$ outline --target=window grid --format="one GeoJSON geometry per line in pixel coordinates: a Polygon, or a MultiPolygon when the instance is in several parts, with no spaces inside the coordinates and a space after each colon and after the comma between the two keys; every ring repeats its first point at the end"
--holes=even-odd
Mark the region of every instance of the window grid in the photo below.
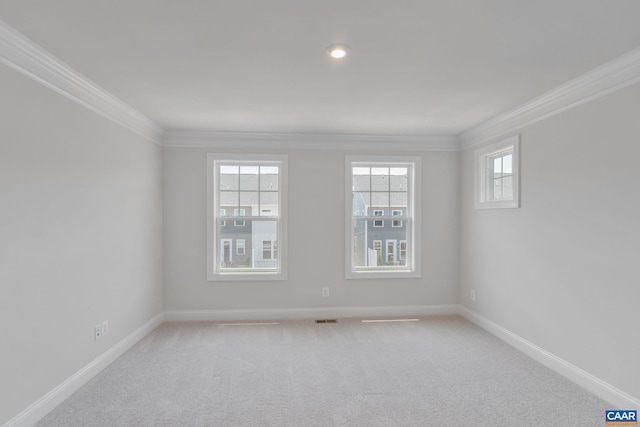
{"type": "Polygon", "coordinates": [[[512,183],[512,168],[513,150],[510,149],[489,157],[487,164],[488,169],[487,174],[488,183],[487,187],[490,189],[489,200],[509,200],[513,198],[512,183]]]}
{"type": "MultiPolygon", "coordinates": [[[[209,231],[207,239],[207,280],[286,280],[286,260],[280,256],[278,241],[286,237],[286,224],[281,216],[286,213],[286,155],[208,154],[208,210],[218,215],[210,215],[207,225],[209,231]],[[263,240],[268,240],[272,243],[270,253],[264,260],[262,247],[263,240]],[[230,211],[234,214],[233,223],[234,227],[229,227],[230,211]]],[[[286,251],[282,250],[282,255],[286,256],[286,251]]],[[[284,240],[282,248],[287,247],[284,240]]]]}
{"type": "Polygon", "coordinates": [[[520,208],[520,135],[514,135],[503,140],[479,148],[474,151],[475,184],[474,205],[475,209],[520,208]]]}
{"type": "Polygon", "coordinates": [[[419,231],[413,220],[414,215],[419,214],[419,207],[415,207],[414,181],[419,178],[419,157],[346,156],[346,163],[348,171],[346,175],[348,188],[346,234],[347,249],[346,278],[399,278],[420,277],[420,267],[415,261],[417,244],[413,235],[419,231]],[[400,241],[406,242],[403,247],[403,259],[400,259],[400,241]]]}

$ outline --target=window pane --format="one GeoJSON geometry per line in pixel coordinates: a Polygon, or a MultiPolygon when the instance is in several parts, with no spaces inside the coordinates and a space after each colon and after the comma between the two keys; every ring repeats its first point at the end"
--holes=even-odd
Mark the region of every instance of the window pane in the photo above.
{"type": "Polygon", "coordinates": [[[512,164],[513,156],[514,155],[510,154],[503,157],[503,173],[507,174],[511,174],[512,172],[512,164]]]}
{"type": "Polygon", "coordinates": [[[493,198],[496,199],[501,199],[503,198],[502,191],[502,178],[496,178],[498,179],[494,179],[493,190],[493,198]]]}
{"type": "Polygon", "coordinates": [[[389,168],[371,168],[372,172],[371,177],[371,191],[389,191],[389,168]]]}
{"type": "Polygon", "coordinates": [[[279,171],[277,166],[271,166],[267,167],[263,166],[264,167],[260,167],[260,191],[277,191],[278,189],[279,171]]]}
{"type": "Polygon", "coordinates": [[[220,203],[220,208],[224,209],[228,212],[233,212],[229,209],[237,208],[239,204],[239,193],[234,191],[222,191],[218,194],[220,194],[220,198],[219,205],[220,203]]]}
{"type": "Polygon", "coordinates": [[[220,174],[233,174],[237,175],[239,172],[239,166],[235,165],[221,165],[220,168],[220,174]]]}
{"type": "Polygon", "coordinates": [[[371,178],[370,175],[354,175],[353,178],[353,190],[356,191],[369,191],[370,189],[370,182],[371,178]]]}
{"type": "Polygon", "coordinates": [[[242,221],[245,225],[241,227],[223,227],[220,231],[220,237],[219,264],[221,271],[241,268],[244,269],[273,269],[277,268],[277,251],[274,249],[277,241],[277,221],[253,221],[245,220],[242,221]],[[270,242],[270,253],[269,257],[264,257],[264,241],[270,242]]]}
{"type": "Polygon", "coordinates": [[[408,172],[408,169],[405,167],[391,167],[389,170],[390,175],[403,176],[407,176],[408,172]]]}
{"type": "MultiPolygon", "coordinates": [[[[246,216],[251,216],[255,214],[252,212],[252,207],[258,209],[259,196],[259,192],[240,192],[240,206],[246,208],[246,216]]],[[[257,212],[255,215],[257,216],[257,212]]]]}
{"type": "Polygon", "coordinates": [[[503,178],[503,199],[513,199],[513,180],[512,176],[508,176],[508,177],[503,178]]]}
{"type": "Polygon", "coordinates": [[[371,195],[371,205],[374,207],[382,207],[387,208],[389,205],[389,193],[387,192],[372,192],[371,195]]]}
{"type": "Polygon", "coordinates": [[[236,191],[239,189],[239,183],[238,166],[220,166],[220,190],[223,191],[227,190],[236,191]],[[223,174],[223,170],[227,170],[227,172],[223,174]]]}
{"type": "MultiPolygon", "coordinates": [[[[408,181],[406,173],[402,175],[390,175],[390,191],[407,191],[407,181],[408,181]]],[[[397,170],[401,168],[393,168],[397,170]]],[[[402,169],[406,172],[406,168],[402,169]]]]}
{"type": "Polygon", "coordinates": [[[370,192],[354,192],[353,194],[352,211],[354,216],[363,216],[367,215],[367,209],[371,204],[370,199],[371,201],[370,192]]]}
{"type": "Polygon", "coordinates": [[[494,177],[500,176],[502,172],[502,157],[498,157],[498,158],[493,159],[493,167],[494,177]]]}
{"type": "Polygon", "coordinates": [[[240,190],[252,190],[256,191],[259,189],[258,176],[258,166],[240,166],[240,190]]]}
{"type": "Polygon", "coordinates": [[[390,194],[390,205],[393,207],[402,207],[406,208],[408,205],[408,193],[406,192],[393,192],[391,193],[390,194]]]}
{"type": "Polygon", "coordinates": [[[260,192],[260,216],[275,216],[279,215],[279,192],[260,192]]]}
{"type": "Polygon", "coordinates": [[[371,169],[367,167],[354,167],[352,169],[353,171],[353,175],[370,175],[371,171],[371,169]]]}
{"type": "MultiPolygon", "coordinates": [[[[407,231],[403,228],[378,228],[374,227],[375,220],[356,220],[354,224],[353,258],[354,266],[358,268],[367,267],[391,267],[404,266],[406,263],[406,255],[404,260],[399,259],[400,251],[399,241],[407,241],[407,231]]],[[[405,242],[404,253],[406,254],[406,244],[405,242]]]]}

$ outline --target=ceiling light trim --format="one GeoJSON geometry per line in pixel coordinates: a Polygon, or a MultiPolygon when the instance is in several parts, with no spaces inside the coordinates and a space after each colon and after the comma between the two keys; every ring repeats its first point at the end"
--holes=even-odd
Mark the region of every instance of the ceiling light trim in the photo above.
{"type": "Polygon", "coordinates": [[[161,143],[163,129],[150,119],[95,84],[8,25],[0,20],[0,62],[20,73],[42,84],[87,108],[157,144],[161,143]]]}
{"type": "Polygon", "coordinates": [[[270,133],[198,131],[178,130],[166,130],[161,146],[175,148],[249,149],[284,150],[340,150],[414,152],[435,151],[460,151],[456,135],[417,135],[413,136],[393,135],[324,134],[320,133],[270,133]]]}
{"type": "Polygon", "coordinates": [[[464,150],[518,132],[523,128],[626,87],[636,83],[640,82],[640,48],[631,51],[584,74],[520,106],[486,121],[463,132],[459,136],[460,149],[464,150]]]}
{"type": "Polygon", "coordinates": [[[342,60],[346,58],[346,57],[350,55],[350,46],[346,44],[342,43],[333,43],[326,48],[326,51],[331,58],[337,60],[342,60]]]}

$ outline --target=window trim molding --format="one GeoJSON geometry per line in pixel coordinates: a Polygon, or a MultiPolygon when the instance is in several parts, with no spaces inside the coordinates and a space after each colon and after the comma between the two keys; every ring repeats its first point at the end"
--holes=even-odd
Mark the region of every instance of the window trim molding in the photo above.
{"type": "MultiPolygon", "coordinates": [[[[353,155],[346,155],[345,160],[345,271],[345,279],[360,279],[421,278],[421,240],[422,234],[421,230],[422,224],[421,205],[422,171],[422,158],[418,156],[353,155]],[[410,218],[411,228],[407,232],[412,234],[407,236],[408,242],[407,246],[408,256],[407,263],[411,267],[406,269],[395,269],[372,271],[355,271],[352,267],[353,254],[352,247],[353,238],[352,213],[353,182],[352,163],[373,163],[407,165],[411,165],[412,172],[409,184],[413,197],[406,213],[402,218],[410,218]]],[[[385,243],[384,239],[381,251],[384,259],[385,243]]],[[[384,219],[394,219],[389,217],[384,219]]]]}
{"type": "Polygon", "coordinates": [[[520,208],[520,135],[518,134],[485,146],[474,151],[474,209],[482,209],[520,208]],[[486,176],[488,165],[488,159],[510,148],[513,149],[512,177],[513,181],[513,199],[509,200],[488,200],[489,191],[486,176]]]}
{"type": "MultiPolygon", "coordinates": [[[[207,281],[215,282],[236,281],[250,281],[287,280],[288,272],[287,230],[288,216],[288,155],[282,154],[255,154],[207,153],[206,159],[207,163],[207,186],[207,263],[207,281]],[[280,271],[268,271],[260,270],[254,271],[216,272],[214,260],[218,259],[218,251],[216,247],[215,226],[215,217],[214,212],[219,212],[220,207],[214,199],[217,181],[215,174],[214,161],[263,162],[280,162],[279,207],[280,222],[278,229],[278,255],[280,259],[280,271]]],[[[231,217],[224,217],[228,220],[231,217]]]]}

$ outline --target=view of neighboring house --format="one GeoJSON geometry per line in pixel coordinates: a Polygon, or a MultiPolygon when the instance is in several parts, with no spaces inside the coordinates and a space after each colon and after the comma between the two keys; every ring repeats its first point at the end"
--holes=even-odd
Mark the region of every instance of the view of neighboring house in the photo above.
{"type": "Polygon", "coordinates": [[[279,177],[277,170],[273,171],[273,167],[267,168],[255,166],[243,166],[241,172],[238,166],[227,166],[221,168],[220,179],[220,220],[219,224],[220,248],[220,268],[276,268],[278,252],[277,231],[277,224],[275,220],[247,219],[254,217],[267,217],[279,215],[278,186],[279,177]]]}
{"type": "Polygon", "coordinates": [[[369,220],[356,220],[354,226],[354,253],[356,266],[402,266],[406,264],[408,247],[407,242],[407,223],[402,218],[407,216],[407,174],[390,174],[386,168],[379,173],[362,171],[358,173],[354,168],[353,181],[353,208],[355,217],[369,217],[369,220]],[[380,219],[370,219],[370,217],[380,217],[380,219]]]}

